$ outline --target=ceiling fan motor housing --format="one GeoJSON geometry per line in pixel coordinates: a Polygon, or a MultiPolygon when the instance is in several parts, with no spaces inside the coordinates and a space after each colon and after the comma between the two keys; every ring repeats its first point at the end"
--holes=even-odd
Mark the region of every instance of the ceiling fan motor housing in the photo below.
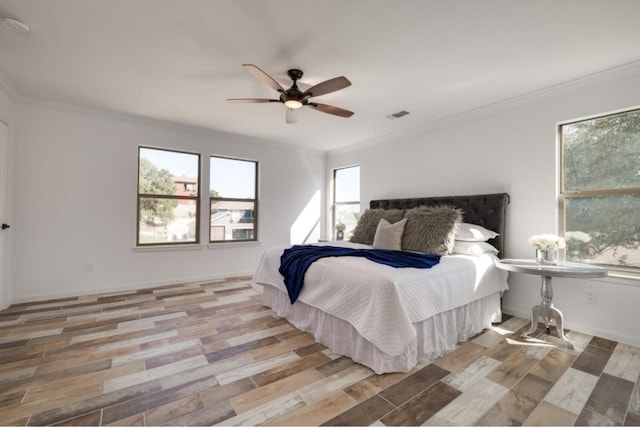
{"type": "Polygon", "coordinates": [[[289,69],[287,73],[290,78],[294,81],[294,83],[298,80],[302,78],[303,74],[303,71],[298,69],[289,69]]]}
{"type": "Polygon", "coordinates": [[[282,102],[291,101],[298,101],[304,105],[310,96],[303,96],[303,92],[297,86],[297,80],[301,79],[303,75],[303,71],[298,69],[290,69],[287,73],[293,82],[292,86],[283,93],[282,92],[281,97],[282,102]]]}

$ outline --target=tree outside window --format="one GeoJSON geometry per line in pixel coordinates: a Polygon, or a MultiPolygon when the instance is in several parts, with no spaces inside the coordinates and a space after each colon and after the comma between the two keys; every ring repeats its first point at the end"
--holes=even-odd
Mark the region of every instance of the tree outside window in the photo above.
{"type": "Polygon", "coordinates": [[[200,156],[197,154],[145,147],[139,147],[138,178],[138,203],[137,242],[138,246],[187,243],[198,243],[199,215],[199,172],[200,156]]]}
{"type": "Polygon", "coordinates": [[[560,198],[561,228],[567,241],[566,258],[572,260],[601,264],[612,269],[636,273],[640,271],[640,110],[633,110],[559,125],[559,134],[561,145],[561,191],[560,198]]]}

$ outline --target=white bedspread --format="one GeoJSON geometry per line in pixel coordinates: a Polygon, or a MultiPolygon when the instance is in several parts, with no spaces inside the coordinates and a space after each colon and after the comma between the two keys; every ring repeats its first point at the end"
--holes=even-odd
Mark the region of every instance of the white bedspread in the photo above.
{"type": "MultiPolygon", "coordinates": [[[[306,273],[304,285],[298,300],[348,322],[365,338],[385,353],[392,356],[401,354],[417,335],[413,324],[494,293],[507,289],[507,273],[494,266],[495,257],[489,254],[481,256],[454,255],[442,257],[441,262],[430,269],[394,268],[357,257],[334,257],[321,259],[313,263],[306,273]]],[[[254,284],[273,286],[286,293],[283,277],[279,272],[280,258],[286,246],[269,248],[264,253],[254,277],[254,284]]],[[[369,246],[345,242],[332,242],[327,244],[363,248],[369,246]]]]}

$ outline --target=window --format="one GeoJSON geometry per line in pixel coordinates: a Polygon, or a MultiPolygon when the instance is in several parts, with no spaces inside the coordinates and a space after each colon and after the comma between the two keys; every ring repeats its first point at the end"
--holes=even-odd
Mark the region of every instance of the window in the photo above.
{"type": "Polygon", "coordinates": [[[560,227],[567,241],[566,259],[601,264],[614,270],[639,273],[640,269],[640,110],[633,110],[559,125],[559,133],[561,152],[560,227]]]}
{"type": "Polygon", "coordinates": [[[335,169],[333,179],[334,186],[333,197],[333,222],[332,227],[336,236],[336,225],[340,223],[345,225],[344,235],[343,239],[349,239],[355,227],[360,216],[360,166],[358,166],[335,169]]]}
{"type": "Polygon", "coordinates": [[[155,245],[185,243],[198,243],[199,215],[199,184],[200,156],[196,154],[155,148],[139,147],[139,153],[138,172],[137,245],[155,245]]]}
{"type": "Polygon", "coordinates": [[[256,161],[243,160],[221,157],[211,156],[210,164],[210,242],[235,241],[252,241],[257,240],[257,193],[258,183],[257,179],[258,165],[256,161]]]}

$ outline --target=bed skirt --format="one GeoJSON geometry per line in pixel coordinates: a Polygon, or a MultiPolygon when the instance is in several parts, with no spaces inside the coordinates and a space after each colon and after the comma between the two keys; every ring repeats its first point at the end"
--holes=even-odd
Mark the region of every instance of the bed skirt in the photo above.
{"type": "Polygon", "coordinates": [[[392,372],[408,372],[419,363],[435,359],[454,349],[457,343],[465,341],[501,319],[500,296],[498,292],[463,306],[436,315],[424,321],[413,324],[416,331],[416,338],[410,342],[403,353],[397,356],[391,356],[384,353],[367,340],[360,336],[356,329],[349,323],[299,301],[292,305],[287,294],[272,286],[267,285],[263,287],[263,303],[273,309],[279,317],[285,318],[299,329],[313,334],[316,341],[321,343],[337,354],[348,356],[354,361],[369,367],[377,374],[392,372]]]}

